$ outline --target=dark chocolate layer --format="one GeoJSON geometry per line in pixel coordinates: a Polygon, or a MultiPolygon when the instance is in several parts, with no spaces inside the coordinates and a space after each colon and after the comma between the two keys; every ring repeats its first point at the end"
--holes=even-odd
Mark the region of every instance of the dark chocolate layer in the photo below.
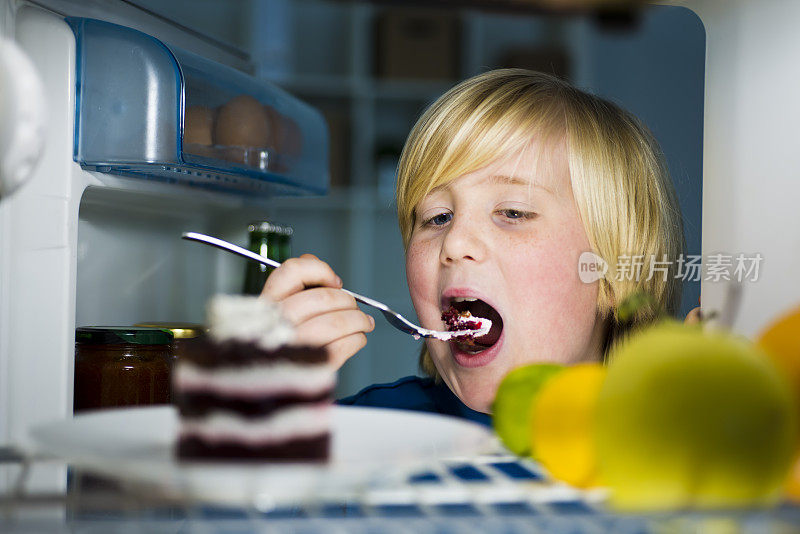
{"type": "Polygon", "coordinates": [[[251,461],[325,461],[329,458],[330,448],[330,433],[310,438],[296,439],[278,444],[253,447],[234,442],[226,442],[211,444],[195,437],[184,437],[178,440],[177,453],[180,460],[190,461],[195,460],[208,460],[226,462],[251,461]]]}
{"type": "Polygon", "coordinates": [[[284,361],[302,364],[316,364],[328,362],[327,353],[324,348],[298,347],[290,347],[286,346],[271,350],[265,350],[253,342],[228,341],[222,342],[214,342],[208,335],[203,338],[197,338],[186,344],[180,360],[193,363],[201,367],[211,368],[244,366],[258,363],[284,361]]]}
{"type": "Polygon", "coordinates": [[[178,407],[181,417],[198,417],[203,416],[212,411],[222,410],[232,412],[245,417],[264,417],[279,409],[289,406],[300,406],[308,404],[316,404],[332,398],[333,389],[329,389],[320,393],[305,395],[301,393],[293,393],[262,397],[253,399],[243,399],[221,396],[211,393],[175,392],[175,402],[178,407]]]}

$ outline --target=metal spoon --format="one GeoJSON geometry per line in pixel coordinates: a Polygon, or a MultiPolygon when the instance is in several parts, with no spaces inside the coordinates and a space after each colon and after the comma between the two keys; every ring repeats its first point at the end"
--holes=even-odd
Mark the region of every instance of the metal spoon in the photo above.
{"type": "MultiPolygon", "coordinates": [[[[424,338],[433,338],[444,340],[470,335],[478,337],[487,334],[491,326],[491,321],[487,325],[475,330],[443,331],[438,331],[426,329],[412,323],[401,315],[380,302],[345,289],[340,289],[354,298],[359,302],[378,309],[386,318],[391,325],[400,330],[415,337],[415,339],[424,338]]],[[[214,237],[194,232],[183,232],[182,238],[188,240],[204,243],[239,255],[266,265],[277,268],[282,264],[231,243],[214,237]]]]}

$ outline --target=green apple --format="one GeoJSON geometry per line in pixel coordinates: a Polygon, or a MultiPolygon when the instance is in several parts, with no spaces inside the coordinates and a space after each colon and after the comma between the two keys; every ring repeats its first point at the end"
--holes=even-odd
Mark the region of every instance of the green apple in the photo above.
{"type": "Polygon", "coordinates": [[[492,408],[493,424],[495,431],[507,448],[512,452],[521,456],[531,456],[531,442],[530,437],[532,401],[545,382],[564,368],[560,365],[543,363],[526,365],[513,370],[506,375],[499,386],[492,408]]]}
{"type": "Polygon", "coordinates": [[[597,458],[601,481],[612,489],[611,503],[618,508],[629,510],[663,510],[685,508],[718,508],[761,505],[776,501],[791,463],[798,436],[797,422],[788,385],[769,360],[752,342],[728,333],[666,321],[635,335],[612,353],[607,376],[598,399],[596,429],[597,458]]]}

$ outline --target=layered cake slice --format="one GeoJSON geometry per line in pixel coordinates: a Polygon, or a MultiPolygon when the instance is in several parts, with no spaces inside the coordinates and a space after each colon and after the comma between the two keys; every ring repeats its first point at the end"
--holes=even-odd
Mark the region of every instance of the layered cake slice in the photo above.
{"type": "Polygon", "coordinates": [[[209,333],[205,338],[195,341],[178,362],[174,375],[174,391],[180,419],[177,453],[181,460],[260,460],[323,461],[329,456],[330,414],[335,376],[324,349],[288,346],[294,335],[293,329],[283,318],[276,304],[258,297],[240,296],[216,296],[210,302],[208,308],[209,333]]]}

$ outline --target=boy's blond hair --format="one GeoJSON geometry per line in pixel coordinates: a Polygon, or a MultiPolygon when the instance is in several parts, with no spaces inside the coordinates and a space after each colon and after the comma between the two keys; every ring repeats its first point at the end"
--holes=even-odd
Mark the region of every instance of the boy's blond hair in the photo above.
{"type": "MultiPolygon", "coordinates": [[[[608,262],[609,270],[599,282],[597,311],[608,327],[602,357],[630,328],[651,322],[656,314],[652,308],[641,308],[632,319],[624,324],[618,318],[616,305],[638,290],[649,294],[659,309],[675,314],[680,302],[680,280],[675,275],[677,260],[683,249],[682,219],[674,190],[662,153],[654,137],[636,118],[613,103],[579,90],[554,76],[520,69],[502,69],[487,72],[461,82],[441,97],[425,111],[409,135],[399,162],[396,197],[400,230],[406,251],[414,228],[416,206],[432,190],[528,146],[536,135],[540,147],[566,142],[572,189],[578,212],[593,252],[608,262]],[[637,257],[643,257],[641,272],[636,276],[637,257]]],[[[419,364],[430,376],[439,376],[424,345],[419,364]]]]}

